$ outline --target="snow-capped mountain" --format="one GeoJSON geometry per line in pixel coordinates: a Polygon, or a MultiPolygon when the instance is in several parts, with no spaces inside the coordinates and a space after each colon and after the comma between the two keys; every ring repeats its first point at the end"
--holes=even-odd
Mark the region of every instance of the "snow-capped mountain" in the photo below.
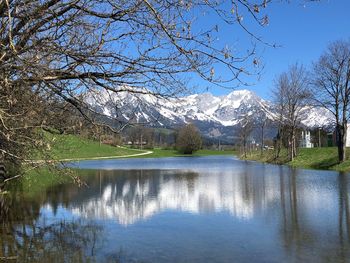
{"type": "MultiPolygon", "coordinates": [[[[236,90],[224,96],[215,96],[210,93],[196,94],[179,98],[170,98],[158,97],[147,94],[134,94],[126,92],[112,93],[105,91],[95,94],[89,94],[88,99],[88,103],[93,106],[95,110],[108,116],[139,123],[146,123],[151,126],[171,128],[191,122],[196,124],[199,129],[205,134],[212,137],[223,136],[227,135],[228,133],[232,135],[232,127],[238,126],[246,116],[250,116],[257,121],[262,118],[273,120],[276,115],[273,111],[272,103],[261,98],[251,91],[247,90],[236,90]]],[[[303,110],[302,117],[302,124],[310,128],[330,125],[332,118],[329,112],[323,109],[307,107],[303,110]]]]}

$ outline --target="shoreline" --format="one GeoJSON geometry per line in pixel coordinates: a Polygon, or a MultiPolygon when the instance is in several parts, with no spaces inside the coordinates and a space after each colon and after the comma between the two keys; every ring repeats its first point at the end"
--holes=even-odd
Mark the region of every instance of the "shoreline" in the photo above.
{"type": "Polygon", "coordinates": [[[78,161],[95,160],[114,159],[124,158],[128,158],[141,156],[148,155],[153,153],[153,151],[146,151],[144,152],[135,154],[123,155],[108,156],[94,157],[86,157],[78,158],[80,157],[74,158],[68,158],[53,160],[29,160],[26,162],[35,163],[44,163],[49,162],[47,163],[63,162],[78,161]]]}
{"type": "Polygon", "coordinates": [[[348,157],[343,163],[338,163],[336,147],[323,147],[321,148],[300,148],[297,156],[293,161],[289,161],[285,150],[284,149],[278,159],[274,158],[274,151],[272,150],[264,151],[262,156],[259,151],[249,153],[245,159],[243,156],[238,155],[239,160],[245,160],[278,165],[286,165],[295,168],[329,171],[346,172],[346,173],[350,172],[350,160],[348,157]]]}
{"type": "MultiPolygon", "coordinates": [[[[125,159],[137,157],[144,156],[144,158],[154,158],[177,157],[190,157],[213,156],[217,156],[221,155],[226,156],[228,155],[237,156],[237,152],[232,150],[227,151],[211,150],[203,149],[196,152],[192,154],[180,154],[177,150],[171,149],[167,149],[155,148],[151,150],[132,149],[133,151],[140,152],[134,154],[114,155],[102,156],[80,157],[66,158],[62,158],[46,160],[40,159],[42,160],[26,160],[27,163],[37,164],[65,162],[76,161],[96,160],[115,159],[120,159],[125,158],[125,159]]],[[[121,146],[117,147],[126,150],[132,150],[121,146]]]]}

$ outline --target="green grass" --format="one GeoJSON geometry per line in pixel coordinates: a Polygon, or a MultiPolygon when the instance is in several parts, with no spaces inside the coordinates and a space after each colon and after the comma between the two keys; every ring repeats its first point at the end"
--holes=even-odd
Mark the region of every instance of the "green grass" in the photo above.
{"type": "MultiPolygon", "coordinates": [[[[141,150],[128,147],[116,147],[99,143],[98,141],[87,139],[74,135],[55,135],[48,133],[43,134],[51,148],[46,154],[48,156],[43,156],[37,152],[32,155],[32,159],[36,160],[49,159],[59,160],[70,159],[85,159],[103,157],[108,157],[132,155],[143,153],[147,151],[152,151],[152,154],[137,156],[133,156],[136,158],[155,158],[166,157],[191,156],[191,155],[184,155],[173,149],[163,149],[157,148],[149,150],[145,149],[141,150]]],[[[192,155],[193,156],[223,155],[231,155],[236,153],[233,151],[201,150],[200,150],[192,155]]]]}
{"type": "Polygon", "coordinates": [[[191,155],[187,155],[179,153],[177,150],[173,149],[167,149],[155,148],[151,150],[154,153],[142,156],[137,156],[134,158],[154,158],[173,157],[180,157],[197,156],[201,156],[220,155],[234,155],[237,153],[234,151],[225,151],[211,150],[207,150],[205,149],[197,151],[191,155]]]}
{"type": "Polygon", "coordinates": [[[335,169],[338,163],[337,158],[337,148],[335,147],[325,147],[323,148],[306,148],[300,149],[300,150],[296,159],[291,162],[288,163],[291,165],[297,167],[302,167],[316,169],[335,169]]]}
{"type": "Polygon", "coordinates": [[[45,189],[61,184],[68,183],[74,183],[77,174],[74,170],[66,169],[56,169],[52,167],[42,167],[28,172],[22,177],[18,180],[11,181],[7,188],[12,192],[16,192],[15,189],[20,189],[24,196],[30,198],[35,198],[42,197],[43,193],[45,193],[45,189]]]}
{"type": "Polygon", "coordinates": [[[232,150],[226,150],[222,151],[216,150],[210,150],[202,149],[195,153],[196,156],[201,156],[218,155],[237,155],[237,152],[232,150]]]}
{"type": "MultiPolygon", "coordinates": [[[[71,135],[48,135],[48,140],[51,141],[53,146],[50,152],[50,156],[55,159],[71,159],[88,158],[99,157],[118,156],[134,154],[140,153],[140,151],[133,149],[121,148],[103,144],[100,145],[99,142],[82,138],[77,136],[71,135]]],[[[40,156],[36,159],[41,159],[40,156]]]]}
{"type": "MultiPolygon", "coordinates": [[[[324,147],[320,148],[303,148],[299,149],[298,156],[292,161],[288,161],[287,152],[285,149],[281,152],[281,156],[278,160],[274,159],[274,150],[265,151],[262,157],[259,152],[254,152],[246,157],[247,159],[252,160],[271,163],[286,164],[295,167],[312,169],[335,170],[345,172],[350,171],[350,161],[349,157],[344,163],[338,164],[337,151],[337,147],[324,147]]],[[[350,151],[350,149],[347,149],[348,154],[350,151]]]]}

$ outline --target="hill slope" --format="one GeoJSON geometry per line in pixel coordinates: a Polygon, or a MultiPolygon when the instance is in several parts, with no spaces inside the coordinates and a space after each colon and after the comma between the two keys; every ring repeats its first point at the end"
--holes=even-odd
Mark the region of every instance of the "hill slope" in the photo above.
{"type": "Polygon", "coordinates": [[[137,154],[144,151],[119,147],[116,147],[104,144],[101,144],[97,141],[86,139],[73,135],[48,135],[50,141],[52,141],[52,148],[49,153],[50,157],[56,159],[62,160],[63,159],[84,159],[100,157],[106,157],[121,156],[137,154]]]}

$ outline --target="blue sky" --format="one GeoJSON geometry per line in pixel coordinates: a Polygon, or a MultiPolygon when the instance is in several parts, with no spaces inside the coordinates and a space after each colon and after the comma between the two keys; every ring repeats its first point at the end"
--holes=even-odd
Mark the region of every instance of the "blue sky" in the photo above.
{"type": "MultiPolygon", "coordinates": [[[[313,61],[316,61],[330,42],[341,39],[350,39],[350,0],[323,0],[304,4],[300,1],[295,0],[290,3],[285,3],[288,1],[278,1],[270,6],[268,11],[269,21],[269,26],[262,28],[258,27],[250,21],[246,21],[247,25],[256,34],[262,37],[265,41],[282,45],[278,48],[273,48],[259,44],[259,54],[264,65],[264,70],[259,80],[255,78],[250,78],[249,81],[252,85],[239,87],[252,90],[265,99],[269,99],[271,94],[271,90],[275,76],[286,70],[289,65],[297,62],[303,64],[307,67],[311,67],[313,61]]],[[[224,31],[220,36],[220,41],[225,41],[229,43],[234,41],[238,41],[237,49],[244,49],[247,44],[247,36],[242,32],[234,35],[224,31]]],[[[216,95],[222,95],[230,92],[230,90],[210,86],[209,91],[216,95]]],[[[209,84],[202,81],[196,77],[192,81],[202,87],[198,91],[204,91],[209,84]]]]}

